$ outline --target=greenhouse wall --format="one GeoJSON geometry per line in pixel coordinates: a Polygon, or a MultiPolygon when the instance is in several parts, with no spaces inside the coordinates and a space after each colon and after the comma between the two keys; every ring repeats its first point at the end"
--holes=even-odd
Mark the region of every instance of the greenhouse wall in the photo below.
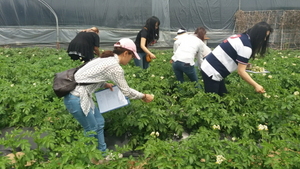
{"type": "Polygon", "coordinates": [[[71,0],[0,0],[0,45],[18,46],[31,45],[47,45],[61,47],[65,46],[75,37],[76,33],[83,29],[93,26],[100,27],[100,47],[109,47],[120,38],[127,37],[134,40],[137,33],[144,25],[147,18],[154,15],[160,18],[161,23],[160,27],[161,31],[160,39],[154,47],[163,47],[170,48],[173,44],[173,39],[178,29],[182,27],[186,28],[189,32],[193,32],[197,27],[202,26],[207,29],[209,38],[208,43],[209,47],[214,47],[225,38],[235,32],[235,13],[240,10],[245,11],[278,10],[300,10],[300,0],[289,0],[285,1],[279,0],[210,0],[128,0],[91,0],[87,1],[71,0]]]}

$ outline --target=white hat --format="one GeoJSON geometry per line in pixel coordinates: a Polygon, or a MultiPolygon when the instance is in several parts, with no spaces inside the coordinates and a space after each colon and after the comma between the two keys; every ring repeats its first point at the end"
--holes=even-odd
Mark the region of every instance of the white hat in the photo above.
{"type": "Polygon", "coordinates": [[[177,35],[179,35],[187,32],[186,29],[182,28],[181,28],[177,31],[177,35]]]}
{"type": "Polygon", "coordinates": [[[140,59],[140,58],[136,51],[136,46],[135,44],[131,39],[127,38],[124,38],[120,39],[115,45],[114,43],[114,47],[119,47],[130,50],[131,51],[134,53],[134,57],[138,59],[139,61],[140,59]]]}
{"type": "Polygon", "coordinates": [[[182,28],[180,28],[179,30],[178,28],[177,35],[174,39],[175,40],[176,40],[180,37],[179,36],[187,32],[186,29],[182,28]]]}

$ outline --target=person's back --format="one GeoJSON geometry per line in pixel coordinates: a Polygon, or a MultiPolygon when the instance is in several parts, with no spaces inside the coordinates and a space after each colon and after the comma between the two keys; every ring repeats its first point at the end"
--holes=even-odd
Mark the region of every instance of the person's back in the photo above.
{"type": "Polygon", "coordinates": [[[199,39],[199,38],[192,34],[193,35],[187,35],[181,38],[179,38],[177,43],[179,43],[180,44],[175,52],[173,58],[172,56],[172,60],[177,61],[177,60],[182,62],[189,63],[192,65],[196,64],[195,63],[194,61],[196,54],[200,51],[201,45],[205,44],[199,39]]]}
{"type": "Polygon", "coordinates": [[[94,49],[95,47],[99,47],[99,44],[100,42],[98,34],[97,34],[93,32],[79,32],[76,36],[70,43],[68,47],[67,51],[72,60],[76,60],[80,59],[81,61],[85,61],[85,62],[89,61],[94,58],[94,49]]]}

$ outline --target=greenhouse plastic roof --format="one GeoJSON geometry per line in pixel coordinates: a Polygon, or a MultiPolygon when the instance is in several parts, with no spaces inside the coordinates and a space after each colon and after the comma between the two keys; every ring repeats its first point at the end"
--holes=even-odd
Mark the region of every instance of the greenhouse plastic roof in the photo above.
{"type": "Polygon", "coordinates": [[[160,19],[161,23],[160,27],[161,35],[157,47],[171,47],[173,43],[173,39],[176,34],[177,29],[182,27],[186,28],[189,32],[193,32],[197,27],[202,26],[208,30],[209,44],[219,43],[233,32],[235,23],[234,20],[234,15],[237,10],[249,11],[260,10],[283,10],[300,9],[300,0],[290,0],[286,1],[278,0],[228,0],[224,1],[218,0],[118,0],[90,0],[86,1],[74,0],[0,0],[0,45],[44,44],[51,43],[69,43],[75,36],[78,31],[89,27],[96,26],[100,28],[100,45],[109,45],[124,37],[130,38],[134,40],[137,33],[144,25],[147,18],[154,15],[160,19]]]}

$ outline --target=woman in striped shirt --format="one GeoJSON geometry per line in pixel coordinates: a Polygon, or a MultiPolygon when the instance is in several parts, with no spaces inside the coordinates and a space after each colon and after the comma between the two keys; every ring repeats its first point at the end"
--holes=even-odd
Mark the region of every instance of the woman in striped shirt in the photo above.
{"type": "Polygon", "coordinates": [[[264,93],[265,89],[259,84],[252,79],[246,71],[247,64],[250,58],[254,58],[256,54],[260,54],[262,57],[266,53],[266,49],[269,41],[270,34],[273,30],[270,25],[265,22],[259,22],[245,32],[241,34],[233,35],[226,39],[213,50],[205,59],[201,65],[201,70],[202,76],[204,83],[205,92],[215,93],[221,95],[228,93],[224,82],[224,78],[225,78],[234,71],[237,70],[239,75],[244,80],[255,88],[255,91],[259,93],[264,93]]]}

